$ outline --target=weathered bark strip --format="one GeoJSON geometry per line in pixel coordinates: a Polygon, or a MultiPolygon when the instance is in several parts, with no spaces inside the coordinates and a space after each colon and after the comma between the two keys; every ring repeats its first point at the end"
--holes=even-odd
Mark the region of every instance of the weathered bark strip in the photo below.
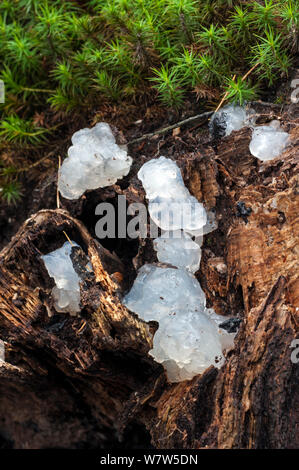
{"type": "MultiPolygon", "coordinates": [[[[299,153],[298,120],[289,124],[293,142],[282,157],[263,164],[251,156],[248,149],[250,130],[244,129],[223,140],[218,147],[211,145],[199,146],[198,151],[180,156],[178,160],[189,188],[210,209],[215,209],[219,229],[205,237],[199,278],[208,300],[218,313],[238,315],[243,321],[233,350],[229,352],[225,366],[219,371],[212,367],[191,381],[173,385],[167,383],[162,367],[154,363],[148,355],[155,326],[144,323],[121,305],[120,297],[123,291],[122,276],[126,276],[126,264],[96,242],[79,219],[84,219],[84,201],[75,208],[76,218],[64,210],[43,210],[28,219],[14,238],[0,254],[0,337],[6,341],[6,363],[0,367],[0,432],[6,444],[15,447],[110,447],[132,422],[146,426],[156,448],[180,448],[217,447],[224,448],[299,447],[299,418],[298,365],[292,363],[290,344],[298,333],[299,265],[299,153]],[[82,257],[89,255],[95,273],[87,276],[81,284],[82,311],[78,317],[55,313],[50,294],[53,285],[39,256],[62,245],[65,239],[64,231],[83,248],[82,257]],[[245,216],[238,210],[239,201],[252,210],[245,216]]],[[[126,194],[129,200],[143,200],[145,195],[134,175],[125,190],[115,185],[114,194],[126,194]]],[[[154,259],[151,241],[140,242],[134,262],[135,267],[154,259]]]]}

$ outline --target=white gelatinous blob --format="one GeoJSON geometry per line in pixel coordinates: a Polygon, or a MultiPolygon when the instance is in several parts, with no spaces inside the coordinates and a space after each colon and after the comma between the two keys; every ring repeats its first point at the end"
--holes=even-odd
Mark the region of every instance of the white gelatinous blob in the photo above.
{"type": "Polygon", "coordinates": [[[148,264],[144,264],[140,269],[130,292],[124,298],[123,303],[129,309],[138,314],[139,317],[146,321],[154,320],[159,321],[168,316],[179,315],[185,311],[196,311],[205,306],[205,295],[195,277],[190,273],[183,269],[167,268],[163,268],[148,264]]]}
{"type": "Polygon", "coordinates": [[[162,268],[152,265],[144,265],[140,270],[132,288],[123,301],[125,306],[146,321],[154,320],[159,322],[159,328],[155,334],[153,342],[153,348],[150,352],[157,362],[162,363],[166,370],[170,381],[175,382],[190,379],[201,373],[211,365],[219,368],[224,362],[222,351],[233,345],[234,334],[230,334],[218,327],[218,316],[214,313],[215,319],[205,305],[205,296],[196,278],[185,270],[172,268],[162,268]]]}
{"type": "Polygon", "coordinates": [[[138,178],[142,181],[149,203],[148,208],[150,216],[156,224],[164,230],[171,231],[182,229],[186,231],[195,231],[200,229],[206,224],[207,220],[206,212],[202,204],[198,202],[196,198],[190,194],[184,184],[182,176],[179,168],[175,162],[162,156],[160,158],[151,160],[145,163],[138,172],[138,178]]]}
{"type": "Polygon", "coordinates": [[[159,261],[179,268],[186,269],[191,272],[196,272],[199,268],[201,256],[201,248],[203,237],[198,237],[195,243],[187,233],[180,231],[175,231],[173,232],[168,232],[164,233],[158,238],[154,240],[154,248],[157,252],[157,256],[159,261]]]}
{"type": "Polygon", "coordinates": [[[273,121],[267,126],[258,126],[254,128],[251,141],[249,147],[251,154],[256,157],[263,161],[267,161],[273,159],[281,154],[288,144],[289,140],[289,134],[281,129],[279,121],[273,121]]]}
{"type": "Polygon", "coordinates": [[[80,279],[74,268],[70,257],[72,249],[72,246],[79,246],[74,242],[66,242],[62,247],[46,255],[42,256],[42,258],[47,269],[50,277],[54,278],[55,284],[56,284],[52,290],[52,293],[54,301],[54,305],[57,312],[68,312],[74,315],[80,311],[80,284],[79,286],[80,279]]]}
{"type": "Polygon", "coordinates": [[[214,125],[222,130],[225,136],[230,135],[232,131],[236,131],[241,129],[243,127],[254,123],[254,110],[248,110],[243,107],[235,105],[226,105],[216,112],[213,115],[210,122],[210,129],[212,130],[214,125]]]}
{"type": "Polygon", "coordinates": [[[218,228],[218,224],[216,218],[216,212],[214,211],[207,211],[207,221],[204,227],[203,226],[203,231],[202,235],[208,234],[209,233],[217,229],[218,228]]]}
{"type": "Polygon", "coordinates": [[[73,146],[68,149],[68,156],[64,161],[59,171],[58,188],[63,197],[69,199],[77,199],[87,190],[96,189],[114,184],[116,181],[129,173],[132,162],[132,158],[128,156],[124,148],[117,145],[110,126],[105,121],[97,124],[91,129],[87,128],[76,131],[72,137],[73,146]]]}

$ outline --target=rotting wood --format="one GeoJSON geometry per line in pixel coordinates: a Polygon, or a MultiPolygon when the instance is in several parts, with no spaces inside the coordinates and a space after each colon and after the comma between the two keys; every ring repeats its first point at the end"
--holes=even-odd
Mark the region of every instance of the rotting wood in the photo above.
{"type": "MultiPolygon", "coordinates": [[[[76,218],[64,209],[39,211],[27,220],[16,235],[0,254],[0,332],[6,346],[6,361],[0,368],[0,433],[5,445],[15,447],[108,447],[115,444],[120,436],[125,436],[130,423],[145,427],[156,448],[194,448],[205,447],[228,448],[252,448],[299,447],[298,423],[299,419],[298,365],[291,363],[291,342],[298,334],[299,262],[299,179],[299,139],[298,120],[294,119],[290,125],[291,144],[282,157],[266,163],[259,162],[251,156],[248,149],[250,130],[243,129],[224,139],[219,147],[211,144],[179,158],[185,181],[192,193],[210,209],[215,209],[219,229],[205,236],[201,269],[197,274],[208,300],[218,313],[240,317],[242,322],[234,349],[228,353],[226,364],[220,371],[211,368],[191,381],[172,385],[167,383],[163,368],[152,361],[148,354],[155,329],[155,324],[147,325],[123,307],[120,300],[124,289],[117,272],[126,275],[126,267],[121,259],[99,244],[80,220],[84,206],[78,204],[76,218]],[[77,317],[54,313],[50,295],[52,284],[39,256],[60,246],[66,240],[63,231],[80,244],[93,265],[94,276],[90,275],[81,285],[82,313],[77,317]],[[238,215],[237,205],[241,201],[252,210],[246,221],[238,215]]],[[[115,194],[124,194],[131,200],[144,201],[144,194],[134,175],[127,188],[115,187],[115,194]]],[[[133,266],[155,260],[150,241],[140,241],[133,266]]]]}

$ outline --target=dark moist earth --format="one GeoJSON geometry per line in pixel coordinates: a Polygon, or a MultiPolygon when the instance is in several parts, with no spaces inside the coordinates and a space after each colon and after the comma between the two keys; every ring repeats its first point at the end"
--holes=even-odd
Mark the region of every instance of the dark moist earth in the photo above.
{"type": "MultiPolygon", "coordinates": [[[[96,206],[103,201],[113,203],[117,215],[117,195],[126,195],[128,205],[132,202],[145,202],[143,187],[137,176],[137,172],[146,161],[161,155],[175,160],[180,167],[186,184],[194,195],[201,198],[200,182],[195,183],[195,188],[190,187],[193,166],[200,155],[210,158],[211,151],[220,156],[225,141],[216,133],[211,136],[209,132],[209,119],[204,117],[160,135],[156,135],[134,144],[129,143],[141,136],[172,125],[192,116],[198,115],[206,111],[195,102],[186,104],[186,110],[180,114],[156,106],[138,111],[135,107],[127,117],[122,113],[106,116],[102,114],[99,119],[97,111],[89,122],[83,121],[73,124],[70,138],[64,140],[59,151],[59,155],[66,155],[71,136],[78,129],[93,125],[95,120],[107,120],[113,129],[118,143],[128,142],[128,152],[133,158],[133,163],[129,174],[112,186],[92,191],[87,191],[79,200],[71,201],[59,197],[60,208],[68,211],[70,215],[83,222],[92,237],[96,239],[95,228],[98,218],[95,214],[96,206]]],[[[41,209],[57,209],[57,162],[54,155],[42,163],[36,171],[23,173],[23,198],[16,206],[0,205],[0,249],[4,247],[26,219],[41,209]]],[[[99,241],[123,266],[125,272],[124,291],[130,287],[136,275],[136,270],[144,263],[158,262],[150,239],[142,241],[125,238],[99,241]]],[[[223,221],[218,222],[218,229],[204,237],[203,264],[209,255],[209,248],[213,248],[214,256],[223,258],[225,247],[225,236],[231,217],[240,217],[246,225],[252,210],[241,200],[233,207],[230,200],[219,194],[217,204],[207,208],[226,215],[223,221]]],[[[282,114],[282,106],[277,104],[267,106],[255,103],[254,108],[260,116],[257,123],[268,122],[282,114]]],[[[257,159],[252,158],[252,167],[246,180],[247,184],[256,183],[259,179],[257,159]]],[[[236,154],[229,165],[235,168],[234,172],[238,174],[238,165],[242,168],[242,156],[236,154]]],[[[248,146],[247,141],[250,133],[249,129],[244,129],[244,136],[237,148],[242,154],[242,145],[248,146]]],[[[61,245],[61,240],[50,239],[47,252],[57,248],[61,245]]],[[[204,288],[206,282],[205,275],[200,272],[196,274],[204,288]]],[[[244,307],[236,301],[236,313],[244,307]]],[[[112,262],[109,258],[108,269],[112,262]]]]}

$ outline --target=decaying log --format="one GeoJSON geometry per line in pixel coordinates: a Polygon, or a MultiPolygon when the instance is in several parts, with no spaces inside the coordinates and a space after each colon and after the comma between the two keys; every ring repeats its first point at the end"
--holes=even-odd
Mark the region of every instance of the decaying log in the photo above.
{"type": "Polygon", "coordinates": [[[144,201],[144,193],[135,173],[146,158],[140,158],[133,168],[128,184],[94,192],[76,205],[63,202],[64,209],[41,210],[29,218],[0,254],[0,337],[5,341],[5,362],[0,365],[0,433],[2,447],[27,448],[94,448],[125,445],[130,426],[141,436],[138,446],[152,445],[158,448],[265,448],[299,447],[299,366],[291,361],[291,343],[298,333],[299,287],[299,120],[289,121],[287,113],[281,117],[291,135],[291,143],[282,156],[266,163],[259,162],[249,153],[250,130],[245,128],[216,143],[209,141],[192,152],[182,153],[177,159],[189,189],[210,210],[215,211],[219,229],[205,236],[201,266],[197,276],[206,294],[208,303],[220,314],[237,316],[242,320],[234,349],[228,352],[225,364],[220,371],[212,367],[192,380],[176,384],[168,383],[163,368],[154,362],[148,354],[157,325],[145,323],[121,304],[121,297],[132,282],[137,268],[145,262],[157,262],[150,240],[137,240],[129,260],[100,245],[87,222],[86,208],[103,200],[113,200],[117,194],[126,195],[128,201],[144,201]],[[66,240],[65,233],[82,247],[82,252],[76,261],[80,270],[80,260],[89,256],[93,269],[80,284],[82,312],[77,316],[56,313],[51,298],[52,284],[40,256],[57,248],[66,240]]]}

